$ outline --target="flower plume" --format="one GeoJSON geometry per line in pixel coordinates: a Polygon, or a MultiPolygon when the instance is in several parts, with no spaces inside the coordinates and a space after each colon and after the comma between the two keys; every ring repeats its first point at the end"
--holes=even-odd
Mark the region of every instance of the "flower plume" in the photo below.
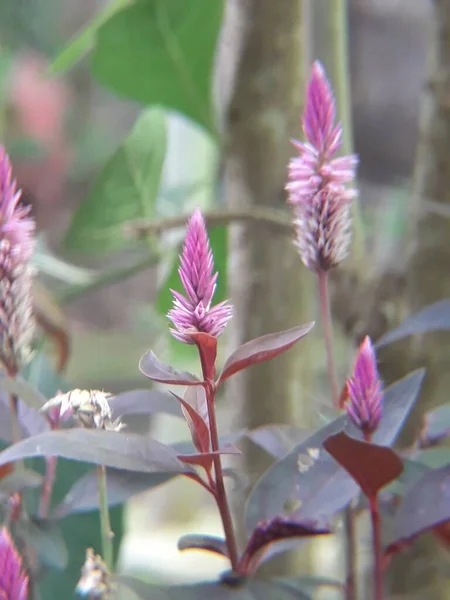
{"type": "Polygon", "coordinates": [[[307,88],[302,123],[306,142],[292,141],[300,155],[290,161],[288,169],[289,181],[286,186],[288,193],[288,202],[293,206],[295,231],[295,244],[305,265],[312,271],[327,270],[339,264],[347,255],[350,242],[350,204],[357,194],[356,190],[346,187],[354,179],[357,160],[355,155],[333,158],[341,145],[342,129],[341,125],[335,123],[336,110],[334,97],[323,68],[319,62],[315,62],[307,88]]]}
{"type": "Polygon", "coordinates": [[[347,413],[356,426],[367,436],[370,436],[377,428],[380,422],[382,414],[382,405],[383,397],[381,381],[378,372],[375,351],[370,339],[367,335],[358,350],[355,362],[352,376],[347,382],[348,399],[345,406],[347,413]]]}
{"type": "Polygon", "coordinates": [[[22,559],[15,547],[12,537],[5,526],[0,531],[0,598],[3,600],[27,600],[29,593],[29,580],[22,563],[22,559]]]}
{"type": "Polygon", "coordinates": [[[0,145],[0,361],[10,374],[16,374],[27,359],[34,329],[32,314],[32,299],[31,295],[32,271],[29,263],[34,247],[34,233],[35,225],[33,219],[29,215],[29,209],[22,206],[20,202],[21,193],[12,177],[11,165],[5,150],[0,145]]]}
{"type": "Polygon", "coordinates": [[[193,344],[194,342],[190,334],[198,332],[203,332],[215,337],[219,337],[232,315],[232,308],[227,301],[211,306],[217,283],[218,273],[214,273],[214,263],[204,220],[200,209],[196,209],[189,220],[178,272],[186,294],[185,296],[171,289],[173,297],[173,307],[167,315],[175,327],[170,330],[173,336],[184,343],[193,344]]]}

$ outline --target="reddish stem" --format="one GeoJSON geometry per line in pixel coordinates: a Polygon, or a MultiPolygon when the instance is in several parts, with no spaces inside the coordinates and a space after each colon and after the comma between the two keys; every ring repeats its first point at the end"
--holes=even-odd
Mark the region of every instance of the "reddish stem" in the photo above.
{"type": "Polygon", "coordinates": [[[339,409],[339,398],[340,394],[336,372],[333,348],[333,333],[328,286],[328,275],[327,271],[318,271],[318,283],[320,302],[321,319],[324,339],[326,352],[327,368],[329,383],[333,401],[335,408],[339,409]]]}
{"type": "MultiPolygon", "coordinates": [[[[214,456],[215,480],[215,497],[221,518],[228,550],[228,553],[233,571],[237,571],[238,565],[238,555],[237,546],[233,523],[226,493],[220,455],[214,456]]],[[[215,410],[215,384],[205,376],[206,386],[206,394],[211,440],[211,447],[214,452],[219,451],[219,446],[218,433],[215,410]]]]}
{"type": "Polygon", "coordinates": [[[56,475],[57,461],[57,457],[49,457],[46,461],[46,472],[43,484],[41,497],[40,500],[39,515],[42,519],[48,517],[49,512],[50,508],[54,484],[56,475]]]}
{"type": "Polygon", "coordinates": [[[383,600],[384,596],[383,583],[383,553],[381,537],[381,521],[378,503],[378,499],[376,498],[369,498],[369,502],[371,517],[373,541],[374,573],[373,572],[374,600],[383,600]]]}

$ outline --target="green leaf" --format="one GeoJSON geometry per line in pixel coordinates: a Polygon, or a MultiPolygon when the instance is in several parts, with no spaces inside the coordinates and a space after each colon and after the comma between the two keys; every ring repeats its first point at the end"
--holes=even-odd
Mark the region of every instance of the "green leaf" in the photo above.
{"type": "Polygon", "coordinates": [[[166,149],[166,133],[164,113],[155,107],[144,112],[136,122],[131,133],[109,161],[76,212],[66,237],[66,245],[71,250],[87,252],[91,251],[104,252],[122,248],[128,243],[123,231],[123,224],[127,221],[136,219],[149,218],[153,216],[166,149]]]}
{"type": "Polygon", "coordinates": [[[131,0],[115,0],[106,6],[106,8],[100,12],[78,33],[73,38],[63,49],[54,60],[49,69],[50,74],[63,73],[71,68],[93,48],[97,31],[111,16],[129,4],[131,0]]]}
{"type": "Polygon", "coordinates": [[[223,0],[208,1],[202,0],[141,0],[116,14],[98,30],[97,43],[91,56],[93,72],[99,82],[120,94],[146,104],[156,104],[182,113],[214,134],[215,128],[211,97],[211,86],[216,44],[222,20],[223,0]]]}

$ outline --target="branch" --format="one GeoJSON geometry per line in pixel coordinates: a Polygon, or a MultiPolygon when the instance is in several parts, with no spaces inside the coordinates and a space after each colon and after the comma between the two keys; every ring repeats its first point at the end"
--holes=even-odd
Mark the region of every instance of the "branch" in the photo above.
{"type": "MultiPolygon", "coordinates": [[[[277,210],[268,208],[254,207],[241,210],[231,210],[208,212],[204,213],[204,217],[207,225],[211,227],[223,225],[229,225],[234,222],[248,222],[255,225],[264,226],[275,230],[280,233],[291,234],[293,230],[292,220],[288,216],[277,210]]],[[[181,216],[171,217],[155,220],[142,220],[131,222],[125,224],[125,230],[128,235],[136,236],[149,235],[160,235],[165,232],[171,230],[185,227],[189,216],[181,216]]]]}

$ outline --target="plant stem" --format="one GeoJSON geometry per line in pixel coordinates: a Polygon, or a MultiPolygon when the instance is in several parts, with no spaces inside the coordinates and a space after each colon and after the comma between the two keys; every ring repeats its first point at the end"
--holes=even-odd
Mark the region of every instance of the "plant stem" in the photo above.
{"type": "Polygon", "coordinates": [[[110,572],[112,572],[113,566],[113,545],[112,541],[114,536],[111,527],[107,494],[107,479],[105,466],[99,465],[97,469],[98,477],[99,505],[101,529],[102,549],[103,558],[110,572]]]}
{"type": "Polygon", "coordinates": [[[328,378],[332,397],[332,401],[335,408],[339,410],[339,402],[340,392],[336,372],[333,348],[333,332],[328,287],[328,273],[325,271],[318,271],[318,283],[320,302],[320,308],[322,325],[326,354],[328,378]]]}
{"type": "Polygon", "coordinates": [[[9,398],[9,402],[11,423],[11,432],[12,442],[15,443],[19,442],[22,438],[20,424],[18,418],[18,397],[14,394],[10,394],[9,398]]]}
{"type": "Polygon", "coordinates": [[[42,491],[40,502],[39,514],[42,519],[48,516],[51,503],[53,489],[56,473],[57,461],[57,457],[49,457],[46,461],[46,472],[43,484],[42,491]]]}
{"type": "MultiPolygon", "coordinates": [[[[322,327],[326,352],[328,377],[333,403],[336,409],[339,409],[339,400],[340,394],[334,357],[333,344],[333,331],[328,286],[328,273],[325,271],[319,271],[318,276],[318,281],[322,327]]],[[[354,600],[355,596],[356,583],[355,578],[356,552],[355,517],[353,508],[350,504],[346,510],[344,516],[344,523],[346,538],[346,566],[347,570],[346,583],[346,600],[354,600]]]]}
{"type": "MultiPolygon", "coordinates": [[[[214,457],[215,479],[215,495],[222,522],[230,560],[233,571],[237,571],[238,561],[238,555],[235,531],[227,498],[226,493],[220,454],[214,457]]],[[[218,433],[215,410],[215,392],[214,383],[207,382],[206,387],[207,406],[210,428],[211,442],[211,446],[213,453],[219,451],[219,446],[218,433]]]]}
{"type": "Polygon", "coordinates": [[[43,484],[39,510],[39,515],[42,519],[48,517],[49,512],[50,508],[53,489],[55,480],[57,463],[57,457],[50,457],[46,459],[46,472],[43,484]]]}
{"type": "Polygon", "coordinates": [[[383,588],[383,555],[381,539],[381,522],[377,498],[369,498],[373,539],[373,547],[374,569],[373,575],[374,593],[374,600],[383,600],[384,595],[383,588]]]}

